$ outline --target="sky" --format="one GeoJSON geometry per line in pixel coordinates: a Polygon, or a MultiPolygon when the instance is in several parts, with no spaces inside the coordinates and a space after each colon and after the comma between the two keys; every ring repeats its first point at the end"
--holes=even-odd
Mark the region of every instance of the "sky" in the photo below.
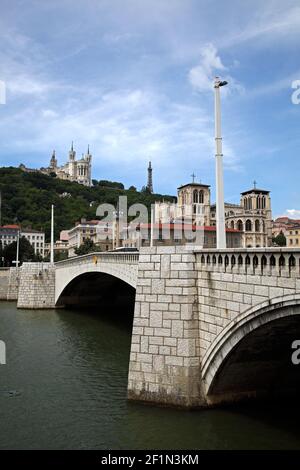
{"type": "Polygon", "coordinates": [[[0,166],[17,166],[21,163],[33,168],[47,166],[54,148],[60,165],[66,162],[72,140],[78,157],[85,153],[89,144],[93,156],[92,178],[124,182],[125,186],[135,185],[139,190],[146,182],[148,160],[152,161],[154,190],[158,193],[175,195],[177,187],[190,181],[193,172],[197,181],[211,185],[212,202],[215,198],[214,109],[213,77],[217,75],[229,83],[221,89],[225,200],[239,203],[240,193],[253,187],[253,180],[257,181],[257,187],[271,191],[273,216],[286,215],[300,218],[299,152],[300,148],[300,103],[291,96],[298,91],[292,88],[300,77],[300,3],[295,0],[225,0],[97,0],[0,0],[0,101],[4,101],[4,87],[7,102],[0,105],[0,166]]]}

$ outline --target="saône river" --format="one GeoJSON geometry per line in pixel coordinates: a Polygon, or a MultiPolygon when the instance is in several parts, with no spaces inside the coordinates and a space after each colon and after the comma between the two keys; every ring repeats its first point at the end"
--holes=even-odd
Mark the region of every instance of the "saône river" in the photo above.
{"type": "Polygon", "coordinates": [[[291,406],[253,404],[221,409],[188,411],[157,407],[128,402],[126,398],[128,364],[131,338],[132,316],[120,313],[83,310],[17,310],[15,302],[0,302],[0,339],[5,341],[7,350],[7,365],[0,365],[0,449],[279,449],[300,448],[300,413],[297,406],[291,406]]]}

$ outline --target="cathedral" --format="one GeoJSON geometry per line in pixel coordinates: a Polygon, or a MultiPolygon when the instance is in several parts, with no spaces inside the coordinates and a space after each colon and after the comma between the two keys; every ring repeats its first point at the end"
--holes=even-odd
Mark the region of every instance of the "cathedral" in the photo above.
{"type": "Polygon", "coordinates": [[[91,155],[88,146],[87,153],[80,159],[76,160],[76,153],[73,147],[73,142],[71,148],[69,152],[69,160],[63,165],[59,167],[54,150],[50,162],[49,167],[40,169],[41,172],[49,175],[54,172],[58,178],[66,180],[73,181],[86,186],[92,186],[91,173],[91,165],[92,155],[91,155]]]}
{"type": "MultiPolygon", "coordinates": [[[[242,247],[247,248],[272,246],[272,217],[270,191],[258,189],[255,181],[253,188],[241,193],[240,204],[225,203],[225,221],[226,229],[241,232],[241,237],[242,247]]],[[[177,203],[165,202],[155,202],[154,219],[156,223],[175,223],[184,219],[186,223],[190,223],[197,226],[212,227],[216,225],[216,204],[211,204],[210,195],[210,186],[193,181],[178,188],[177,203]]]]}

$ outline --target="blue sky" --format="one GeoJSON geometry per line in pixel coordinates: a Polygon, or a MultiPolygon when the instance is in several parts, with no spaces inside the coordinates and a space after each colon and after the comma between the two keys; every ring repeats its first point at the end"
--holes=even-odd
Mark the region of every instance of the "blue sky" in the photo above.
{"type": "Polygon", "coordinates": [[[212,79],[217,74],[230,83],[222,90],[225,196],[227,201],[238,202],[241,191],[249,189],[255,179],[260,187],[271,190],[274,216],[285,214],[300,217],[299,153],[300,145],[300,106],[292,103],[292,82],[300,79],[299,47],[300,35],[300,5],[298,1],[258,0],[116,0],[1,0],[0,31],[0,79],[6,83],[6,105],[0,105],[0,166],[25,164],[31,167],[46,166],[54,148],[60,163],[65,163],[72,139],[78,156],[85,152],[89,142],[93,158],[93,178],[122,181],[127,187],[132,184],[140,188],[145,182],[148,159],[153,161],[154,188],[156,192],[176,194],[176,187],[191,180],[190,175],[195,172],[197,179],[212,186],[212,197],[214,201],[214,128],[212,79]]]}

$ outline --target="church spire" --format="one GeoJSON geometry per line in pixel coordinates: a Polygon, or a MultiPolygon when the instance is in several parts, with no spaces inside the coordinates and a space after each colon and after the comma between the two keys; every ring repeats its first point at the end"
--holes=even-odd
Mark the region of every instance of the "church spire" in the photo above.
{"type": "Polygon", "coordinates": [[[69,160],[75,161],[73,160],[75,160],[76,152],[74,150],[73,142],[72,140],[71,148],[69,152],[69,160]]]}

